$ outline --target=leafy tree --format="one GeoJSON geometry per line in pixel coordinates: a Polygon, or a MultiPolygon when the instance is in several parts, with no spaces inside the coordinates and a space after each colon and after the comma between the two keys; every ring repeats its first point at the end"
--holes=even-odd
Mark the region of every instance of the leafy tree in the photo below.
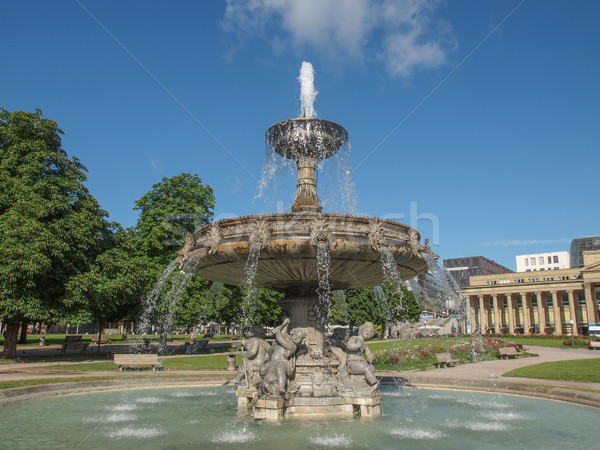
{"type": "MultiPolygon", "coordinates": [[[[196,174],[182,173],[172,177],[164,177],[160,182],[153,185],[152,189],[135,202],[135,209],[140,211],[139,219],[132,230],[136,238],[138,251],[149,259],[153,265],[155,278],[161,274],[177,256],[177,251],[181,249],[187,234],[208,223],[212,216],[215,200],[212,188],[202,184],[200,177],[196,174]]],[[[160,322],[162,339],[166,341],[166,335],[169,331],[170,324],[163,320],[166,315],[174,318],[174,323],[189,324],[192,319],[194,311],[198,311],[208,286],[206,282],[192,278],[183,286],[176,282],[173,288],[178,291],[183,287],[182,293],[174,296],[174,292],[168,289],[179,276],[176,272],[172,272],[172,276],[163,283],[166,288],[153,302],[154,312],[145,315],[155,323],[160,322]]]]}
{"type": "Polygon", "coordinates": [[[258,301],[256,318],[256,322],[266,326],[271,326],[278,325],[281,321],[283,315],[283,311],[277,302],[283,298],[284,294],[280,292],[267,289],[260,289],[258,295],[258,301]]]}
{"type": "Polygon", "coordinates": [[[332,323],[340,325],[344,325],[347,324],[349,319],[348,314],[348,306],[345,293],[341,290],[337,290],[333,292],[331,297],[332,301],[332,305],[329,311],[329,318],[332,323]]]}
{"type": "Polygon", "coordinates": [[[200,177],[196,174],[183,173],[172,177],[164,177],[160,182],[153,185],[152,189],[135,202],[135,209],[140,211],[140,216],[134,229],[139,243],[139,250],[150,258],[161,268],[165,267],[169,262],[177,256],[177,252],[183,245],[186,234],[194,232],[199,227],[208,223],[212,217],[215,200],[213,189],[209,186],[202,184],[200,177]]]}
{"type": "Polygon", "coordinates": [[[348,310],[348,317],[350,327],[358,326],[367,321],[378,323],[380,318],[379,309],[373,288],[359,288],[357,289],[349,289],[344,291],[348,310]]]}
{"type": "Polygon", "coordinates": [[[87,307],[82,316],[70,319],[70,321],[84,322],[97,321],[99,334],[106,323],[128,319],[132,319],[139,315],[140,297],[150,287],[154,277],[149,258],[136,253],[131,236],[119,226],[115,225],[116,231],[111,237],[112,243],[111,247],[97,256],[87,272],[81,273],[71,278],[67,284],[67,295],[76,299],[85,299],[87,307]]]}
{"type": "Polygon", "coordinates": [[[4,357],[16,358],[17,333],[19,322],[54,322],[86,307],[84,300],[65,297],[65,285],[73,276],[86,271],[96,255],[102,252],[109,225],[105,219],[107,215],[84,185],[87,170],[76,157],[70,158],[61,147],[61,132],[55,121],[45,118],[39,109],[34,113],[19,111],[11,112],[0,108],[0,277],[0,316],[6,325],[4,357]]]}

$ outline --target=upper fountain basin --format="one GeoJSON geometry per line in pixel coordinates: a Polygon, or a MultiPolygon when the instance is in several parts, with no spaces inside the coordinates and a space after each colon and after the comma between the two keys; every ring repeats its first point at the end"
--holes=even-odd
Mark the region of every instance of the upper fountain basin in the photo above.
{"type": "Polygon", "coordinates": [[[424,249],[419,242],[420,236],[416,230],[404,224],[377,218],[345,214],[300,212],[256,215],[229,219],[209,224],[199,229],[189,239],[181,253],[185,271],[194,273],[208,280],[233,285],[243,285],[245,281],[245,267],[252,248],[255,252],[260,248],[260,255],[255,282],[255,286],[279,290],[311,288],[318,284],[317,262],[317,245],[328,245],[330,259],[329,280],[332,289],[341,289],[374,286],[386,283],[380,258],[380,247],[388,247],[397,264],[399,275],[404,279],[411,278],[428,269],[422,254],[424,249]]]}
{"type": "Polygon", "coordinates": [[[267,146],[273,148],[278,154],[289,159],[298,160],[304,158],[311,158],[319,161],[333,156],[348,140],[348,133],[342,126],[326,120],[313,118],[296,118],[276,123],[267,130],[266,137],[267,146]]]}

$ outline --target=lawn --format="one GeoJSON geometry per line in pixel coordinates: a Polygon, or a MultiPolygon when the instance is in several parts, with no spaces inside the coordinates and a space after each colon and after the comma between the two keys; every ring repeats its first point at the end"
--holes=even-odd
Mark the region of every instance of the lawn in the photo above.
{"type": "Polygon", "coordinates": [[[600,382],[600,358],[596,359],[573,360],[553,362],[542,363],[513,370],[502,375],[506,377],[535,378],[549,380],[576,381],[585,382],[600,382]]]}
{"type": "MultiPolygon", "coordinates": [[[[227,366],[227,354],[216,354],[218,355],[192,356],[168,358],[159,358],[163,366],[163,370],[170,371],[178,371],[187,370],[191,371],[212,370],[226,370],[227,366]]],[[[44,370],[85,371],[117,371],[117,367],[113,362],[105,361],[99,362],[87,362],[44,366],[44,370]]],[[[243,363],[239,353],[236,357],[236,363],[238,366],[243,363]]]]}

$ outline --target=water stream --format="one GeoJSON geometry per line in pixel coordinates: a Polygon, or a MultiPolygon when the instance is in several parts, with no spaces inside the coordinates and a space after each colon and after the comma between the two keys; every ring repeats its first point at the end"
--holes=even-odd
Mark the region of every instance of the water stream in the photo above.
{"type": "Polygon", "coordinates": [[[159,342],[157,351],[161,354],[168,353],[168,335],[172,333],[173,327],[173,317],[181,300],[187,286],[194,273],[187,273],[177,270],[178,257],[170,262],[157,279],[152,289],[142,299],[142,305],[143,309],[139,324],[138,338],[132,345],[132,350],[142,352],[150,350],[148,344],[143,342],[146,335],[154,334],[157,325],[160,333],[159,342]]]}
{"type": "Polygon", "coordinates": [[[318,285],[317,292],[318,296],[317,315],[317,321],[320,325],[325,326],[328,312],[331,306],[331,292],[329,280],[330,268],[330,259],[328,242],[317,242],[317,263],[318,285]]]}
{"type": "Polygon", "coordinates": [[[244,300],[242,310],[244,322],[244,326],[250,326],[254,325],[257,310],[258,292],[255,281],[258,268],[259,260],[262,244],[261,242],[254,242],[251,246],[247,261],[245,267],[245,275],[244,286],[247,290],[244,300]]]}

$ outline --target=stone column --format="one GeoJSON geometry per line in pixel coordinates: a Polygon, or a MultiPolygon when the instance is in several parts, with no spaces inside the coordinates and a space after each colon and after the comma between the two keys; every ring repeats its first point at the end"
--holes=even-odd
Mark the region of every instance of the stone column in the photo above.
{"type": "Polygon", "coordinates": [[[573,320],[574,322],[572,331],[575,336],[579,335],[578,331],[577,322],[576,310],[574,296],[574,291],[570,290],[568,292],[567,290],[569,304],[570,316],[570,320],[573,320]]]}
{"type": "Polygon", "coordinates": [[[545,305],[545,301],[543,297],[542,292],[537,292],[534,294],[537,298],[538,310],[539,333],[544,334],[546,325],[545,305]]]}
{"type": "Polygon", "coordinates": [[[599,319],[595,303],[596,303],[594,296],[594,292],[593,288],[592,283],[588,282],[584,282],[584,293],[586,301],[586,309],[587,313],[588,323],[598,323],[599,319]]]}
{"type": "Polygon", "coordinates": [[[515,317],[512,302],[512,294],[508,293],[507,295],[506,293],[507,312],[508,322],[508,333],[510,334],[514,334],[514,329],[516,325],[515,321],[515,317]]]}
{"type": "Polygon", "coordinates": [[[530,334],[531,321],[530,316],[530,310],[529,305],[528,294],[526,293],[521,293],[522,299],[522,306],[523,322],[524,334],[530,334]]]}
{"type": "Polygon", "coordinates": [[[554,333],[556,335],[563,335],[562,325],[561,310],[561,305],[559,305],[559,298],[556,291],[551,291],[550,293],[552,297],[553,310],[554,318],[554,324],[555,328],[554,333]]]}
{"type": "Polygon", "coordinates": [[[487,322],[487,314],[485,310],[485,302],[483,294],[478,296],[479,304],[479,325],[481,333],[485,333],[486,332],[487,322]]]}
{"type": "Polygon", "coordinates": [[[500,317],[498,303],[498,294],[494,294],[490,296],[490,301],[493,312],[494,328],[494,334],[500,334],[500,317]]]}

